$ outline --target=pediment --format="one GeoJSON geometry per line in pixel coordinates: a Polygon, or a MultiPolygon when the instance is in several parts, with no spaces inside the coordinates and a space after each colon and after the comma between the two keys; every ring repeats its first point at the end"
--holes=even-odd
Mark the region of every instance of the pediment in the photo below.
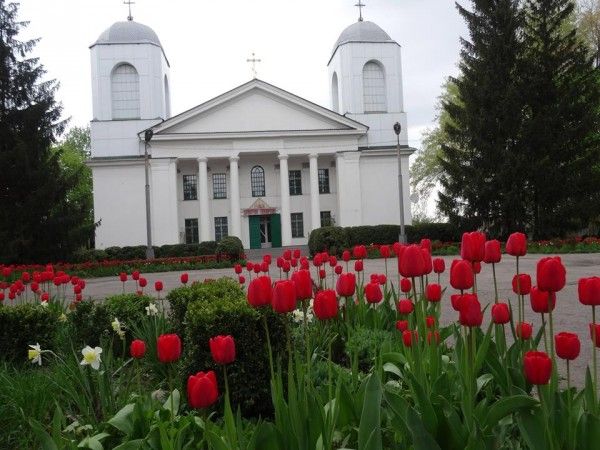
{"type": "Polygon", "coordinates": [[[190,135],[236,133],[293,132],[325,131],[366,132],[366,126],[257,79],[252,81],[168,120],[153,128],[155,135],[190,135]]]}

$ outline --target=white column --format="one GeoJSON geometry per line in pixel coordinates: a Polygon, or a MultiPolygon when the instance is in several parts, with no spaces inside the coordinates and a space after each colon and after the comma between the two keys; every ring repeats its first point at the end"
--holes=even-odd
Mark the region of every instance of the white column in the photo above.
{"type": "Polygon", "coordinates": [[[240,216],[241,212],[240,207],[239,173],[238,163],[239,157],[237,156],[233,156],[229,158],[230,166],[230,199],[231,221],[231,229],[230,234],[241,239],[241,220],[240,216]]]}
{"type": "Polygon", "coordinates": [[[311,231],[320,228],[320,208],[319,195],[318,172],[318,160],[317,162],[318,154],[309,154],[310,172],[310,193],[311,215],[311,231]]]}
{"type": "Polygon", "coordinates": [[[202,242],[210,240],[211,232],[210,225],[209,208],[208,185],[207,160],[206,156],[198,159],[198,164],[199,170],[198,183],[199,205],[200,209],[199,226],[200,241],[202,242]]]}
{"type": "Polygon", "coordinates": [[[291,246],[291,220],[290,207],[289,186],[288,155],[280,154],[278,156],[280,163],[280,187],[281,209],[281,232],[282,246],[291,246]]]}

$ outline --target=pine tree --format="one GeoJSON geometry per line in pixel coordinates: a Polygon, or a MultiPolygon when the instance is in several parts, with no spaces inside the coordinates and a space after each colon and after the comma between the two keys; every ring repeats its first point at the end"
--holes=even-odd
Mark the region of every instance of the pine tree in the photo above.
{"type": "Polygon", "coordinates": [[[44,80],[45,71],[38,59],[28,56],[38,40],[18,41],[19,31],[28,24],[17,20],[18,5],[0,0],[0,242],[0,262],[10,262],[53,261],[65,258],[89,236],[89,226],[83,225],[86,212],[68,203],[67,194],[77,183],[78,174],[64,174],[60,165],[60,152],[52,151],[51,146],[64,128],[65,122],[61,120],[61,107],[54,98],[57,87],[56,81],[44,80]]]}
{"type": "Polygon", "coordinates": [[[465,227],[484,228],[493,234],[501,235],[524,226],[528,204],[524,195],[525,186],[523,157],[520,152],[517,138],[521,127],[523,107],[519,86],[520,56],[523,47],[518,35],[522,26],[522,15],[519,9],[519,0],[473,0],[471,12],[457,3],[459,12],[467,22],[470,38],[462,40],[460,75],[450,81],[457,86],[457,95],[442,104],[443,111],[448,117],[443,130],[447,137],[447,143],[442,146],[441,162],[443,173],[440,180],[443,190],[439,193],[438,208],[453,222],[465,227]]]}
{"type": "Polygon", "coordinates": [[[526,44],[523,98],[526,102],[526,116],[521,141],[521,149],[527,155],[530,168],[528,184],[534,205],[532,231],[536,238],[550,237],[584,229],[591,219],[600,214],[600,81],[589,51],[583,44],[572,24],[574,4],[571,0],[527,0],[524,7],[525,15],[524,40],[526,44]]]}

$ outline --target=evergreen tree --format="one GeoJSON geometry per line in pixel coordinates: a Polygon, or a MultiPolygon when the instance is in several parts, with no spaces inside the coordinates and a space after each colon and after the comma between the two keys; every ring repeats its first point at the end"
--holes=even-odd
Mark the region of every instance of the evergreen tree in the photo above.
{"type": "Polygon", "coordinates": [[[65,174],[61,168],[60,161],[61,154],[50,149],[56,137],[63,131],[65,124],[61,119],[61,107],[54,98],[57,87],[56,81],[44,80],[45,71],[38,59],[28,56],[38,40],[19,41],[17,37],[20,30],[28,24],[17,20],[17,4],[0,0],[0,238],[0,262],[11,262],[51,261],[65,258],[89,237],[89,225],[85,224],[86,211],[69,202],[67,194],[78,182],[78,174],[65,174]]]}
{"type": "Polygon", "coordinates": [[[520,55],[523,49],[519,34],[522,27],[522,15],[519,9],[519,0],[472,0],[472,11],[456,4],[460,13],[467,22],[470,38],[462,40],[460,75],[450,80],[457,88],[456,94],[443,102],[443,112],[447,118],[442,128],[447,140],[443,146],[440,161],[443,171],[440,181],[443,190],[439,193],[438,208],[453,222],[463,227],[484,228],[494,234],[501,235],[524,226],[528,204],[524,194],[525,186],[523,157],[517,144],[522,122],[523,104],[519,87],[520,55]]]}
{"type": "Polygon", "coordinates": [[[599,127],[600,88],[598,70],[594,68],[593,59],[572,25],[574,3],[570,0],[527,0],[524,9],[526,17],[523,37],[526,43],[523,97],[526,103],[525,118],[520,148],[527,156],[530,169],[528,182],[533,204],[533,219],[531,229],[536,238],[550,237],[585,228],[591,219],[600,214],[600,140],[599,127]]]}

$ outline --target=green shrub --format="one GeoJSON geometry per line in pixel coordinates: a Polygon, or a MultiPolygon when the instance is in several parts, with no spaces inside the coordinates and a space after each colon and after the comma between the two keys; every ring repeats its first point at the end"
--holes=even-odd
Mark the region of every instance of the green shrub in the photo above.
{"type": "Polygon", "coordinates": [[[216,254],[219,256],[225,256],[229,259],[233,261],[242,259],[244,252],[243,245],[241,241],[238,237],[233,236],[229,236],[224,238],[219,241],[216,247],[216,254]]]}
{"type": "Polygon", "coordinates": [[[338,227],[332,226],[334,227],[324,227],[313,230],[310,234],[308,243],[310,254],[313,255],[316,253],[327,250],[332,254],[341,254],[341,252],[349,246],[346,228],[338,227]]]}
{"type": "Polygon", "coordinates": [[[199,371],[214,370],[219,378],[219,386],[223,389],[223,369],[214,363],[209,348],[209,338],[219,335],[233,335],[236,345],[236,361],[227,367],[231,398],[234,409],[240,407],[244,416],[271,416],[272,410],[269,361],[262,315],[266,314],[274,355],[283,355],[286,341],[283,318],[269,309],[259,312],[248,305],[243,291],[237,286],[237,290],[221,289],[221,295],[216,292],[223,286],[213,282],[213,298],[201,297],[189,304],[185,319],[184,349],[185,353],[182,376],[185,381],[188,376],[199,371]]]}
{"type": "Polygon", "coordinates": [[[81,301],[69,316],[71,328],[72,341],[75,348],[85,345],[95,346],[99,345],[102,337],[110,337],[113,332],[111,324],[115,318],[119,319],[126,333],[126,342],[129,343],[134,337],[132,333],[134,327],[139,326],[146,316],[145,308],[153,300],[149,297],[132,294],[121,294],[105,298],[105,302],[81,301]]]}
{"type": "Polygon", "coordinates": [[[26,362],[28,346],[39,343],[42,349],[52,350],[55,346],[55,340],[60,323],[56,312],[49,308],[45,308],[37,304],[24,304],[15,306],[0,306],[0,359],[15,362],[26,362]]]}
{"type": "Polygon", "coordinates": [[[374,226],[365,226],[347,227],[346,231],[348,238],[348,246],[353,247],[357,245],[384,244],[389,244],[398,241],[399,235],[399,225],[376,225],[374,226]]]}

